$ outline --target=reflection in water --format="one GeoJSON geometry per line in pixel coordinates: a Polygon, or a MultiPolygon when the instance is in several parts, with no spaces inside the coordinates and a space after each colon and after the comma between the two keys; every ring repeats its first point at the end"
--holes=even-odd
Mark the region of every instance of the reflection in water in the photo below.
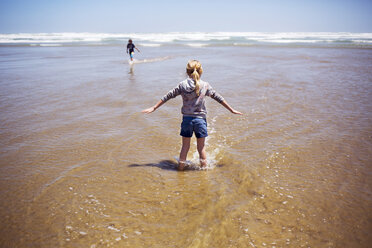
{"type": "Polygon", "coordinates": [[[134,65],[133,64],[129,64],[129,74],[133,75],[134,73],[134,65]]]}
{"type": "Polygon", "coordinates": [[[128,72],[129,78],[128,76],[129,81],[134,83],[136,80],[136,79],[134,71],[134,63],[132,63],[129,61],[128,60],[128,65],[129,69],[128,72]]]}

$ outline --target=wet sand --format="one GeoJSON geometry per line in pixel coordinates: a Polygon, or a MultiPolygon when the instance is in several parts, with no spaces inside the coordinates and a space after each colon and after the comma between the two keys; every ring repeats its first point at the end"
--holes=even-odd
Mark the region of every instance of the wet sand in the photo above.
{"type": "MultiPolygon", "coordinates": [[[[122,46],[95,46],[63,47],[0,47],[0,220],[0,247],[367,247],[371,244],[372,214],[371,182],[372,162],[372,49],[350,48],[270,46],[224,47],[206,47],[196,48],[172,46],[142,48],[136,58],[143,62],[129,66],[122,46]],[[244,116],[234,116],[212,99],[207,99],[208,127],[207,152],[210,160],[214,161],[211,169],[204,171],[196,170],[176,171],[176,157],[180,148],[181,98],[172,99],[151,115],[143,115],[139,111],[150,106],[185,77],[185,66],[189,59],[200,59],[204,69],[203,80],[208,81],[237,110],[244,112],[244,116]]],[[[188,159],[197,161],[196,145],[194,140],[188,159]]]]}

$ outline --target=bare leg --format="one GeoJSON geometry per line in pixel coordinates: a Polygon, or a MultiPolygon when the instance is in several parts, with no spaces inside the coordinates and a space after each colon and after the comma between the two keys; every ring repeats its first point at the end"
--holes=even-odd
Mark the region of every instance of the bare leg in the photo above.
{"type": "Polygon", "coordinates": [[[183,170],[186,162],[187,154],[189,150],[190,146],[191,137],[182,137],[182,146],[179,159],[179,165],[178,170],[182,171],[183,170]]]}
{"type": "Polygon", "coordinates": [[[205,167],[207,164],[207,160],[206,160],[207,158],[205,148],[205,137],[203,138],[197,138],[197,149],[199,154],[200,162],[201,167],[205,167]]]}

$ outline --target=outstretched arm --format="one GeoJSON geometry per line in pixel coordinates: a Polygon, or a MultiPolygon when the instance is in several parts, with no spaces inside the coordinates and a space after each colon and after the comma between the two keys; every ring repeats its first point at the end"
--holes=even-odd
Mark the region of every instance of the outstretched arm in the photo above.
{"type": "Polygon", "coordinates": [[[143,110],[140,112],[148,114],[153,112],[162,105],[170,99],[175,97],[179,95],[181,92],[181,84],[178,85],[178,86],[171,90],[165,95],[153,106],[149,108],[143,110]]]}
{"type": "Polygon", "coordinates": [[[222,105],[232,113],[235,114],[243,115],[244,114],[234,109],[224,100],[221,102],[222,105]]]}
{"type": "Polygon", "coordinates": [[[219,95],[208,83],[208,88],[206,94],[208,96],[209,96],[218,102],[231,112],[231,113],[236,114],[242,115],[244,114],[238,111],[237,111],[230,106],[224,99],[221,95],[219,95]]]}
{"type": "Polygon", "coordinates": [[[136,46],[135,48],[139,53],[140,51],[136,46]]]}
{"type": "Polygon", "coordinates": [[[164,104],[164,101],[163,100],[159,100],[155,105],[149,108],[145,109],[140,112],[147,114],[148,114],[153,112],[162,105],[164,104]]]}

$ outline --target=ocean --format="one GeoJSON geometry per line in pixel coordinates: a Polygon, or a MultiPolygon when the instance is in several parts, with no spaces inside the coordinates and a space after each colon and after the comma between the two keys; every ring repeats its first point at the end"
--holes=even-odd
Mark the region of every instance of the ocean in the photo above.
{"type": "MultiPolygon", "coordinates": [[[[372,33],[152,33],[141,34],[49,33],[45,34],[0,34],[0,45],[0,240],[0,247],[297,247],[369,247],[371,243],[372,217],[372,33]],[[197,59],[202,63],[204,71],[202,77],[236,109],[244,116],[233,115],[211,98],[207,99],[208,121],[207,155],[210,163],[207,170],[192,168],[182,172],[176,170],[181,143],[180,130],[182,101],[180,97],[170,100],[153,113],[144,116],[140,111],[151,106],[186,77],[185,68],[189,59],[197,59]],[[130,66],[125,49],[129,37],[141,51],[134,54],[135,62],[130,66]]],[[[188,159],[197,164],[196,140],[193,136],[188,159]]]]}
{"type": "Polygon", "coordinates": [[[0,45],[35,46],[102,46],[121,45],[129,39],[133,39],[142,46],[158,47],[161,46],[189,46],[194,47],[217,46],[241,46],[264,45],[305,45],[333,47],[363,47],[370,48],[372,45],[372,33],[349,33],[345,32],[331,33],[323,32],[313,33],[307,32],[303,33],[295,32],[278,33],[262,32],[190,32],[186,33],[182,32],[173,32],[169,33],[128,33],[124,34],[104,33],[30,33],[8,34],[0,34],[0,45]]]}

